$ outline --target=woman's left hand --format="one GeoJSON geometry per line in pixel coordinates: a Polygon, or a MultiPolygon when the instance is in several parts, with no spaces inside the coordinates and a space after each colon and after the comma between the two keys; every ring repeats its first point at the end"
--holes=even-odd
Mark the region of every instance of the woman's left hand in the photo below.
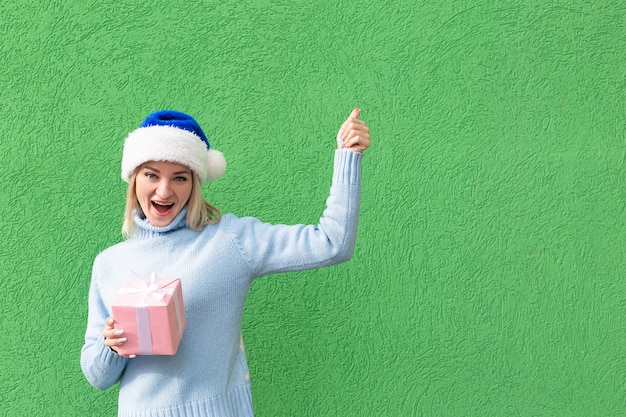
{"type": "Polygon", "coordinates": [[[357,119],[360,115],[360,109],[358,108],[353,110],[347,120],[343,124],[337,136],[337,141],[339,149],[345,149],[356,152],[364,152],[370,145],[370,131],[366,124],[361,120],[357,119]]]}

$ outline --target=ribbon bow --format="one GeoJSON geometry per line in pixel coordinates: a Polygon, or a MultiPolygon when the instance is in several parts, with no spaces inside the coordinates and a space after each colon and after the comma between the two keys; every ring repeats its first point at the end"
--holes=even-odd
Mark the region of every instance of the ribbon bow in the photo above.
{"type": "Polygon", "coordinates": [[[158,275],[154,272],[151,273],[148,279],[145,279],[135,272],[131,272],[135,275],[128,278],[129,287],[122,288],[120,292],[124,294],[144,294],[142,301],[137,305],[142,306],[147,305],[150,298],[153,298],[158,301],[162,301],[166,294],[173,295],[174,290],[170,288],[160,288],[158,284],[158,275]]]}

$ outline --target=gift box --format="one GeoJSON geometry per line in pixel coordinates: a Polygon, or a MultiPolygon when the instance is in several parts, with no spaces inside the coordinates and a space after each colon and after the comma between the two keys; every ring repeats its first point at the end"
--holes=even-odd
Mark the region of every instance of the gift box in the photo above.
{"type": "Polygon", "coordinates": [[[175,355],[186,326],[181,284],[181,279],[159,279],[154,273],[147,279],[135,276],[128,279],[119,291],[111,306],[116,328],[123,329],[127,341],[118,347],[118,354],[123,355],[175,355]]]}

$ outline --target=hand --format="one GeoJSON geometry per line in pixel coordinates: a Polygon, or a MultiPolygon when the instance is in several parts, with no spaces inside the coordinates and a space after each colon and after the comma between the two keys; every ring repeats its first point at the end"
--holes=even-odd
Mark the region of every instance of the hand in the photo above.
{"type": "Polygon", "coordinates": [[[365,123],[357,118],[360,116],[360,109],[358,108],[353,110],[347,120],[343,124],[337,136],[337,141],[339,149],[345,149],[356,152],[364,152],[370,145],[370,131],[365,123]]]}
{"type": "MultiPolygon", "coordinates": [[[[114,351],[119,354],[118,350],[118,346],[124,344],[127,340],[122,329],[115,329],[114,326],[115,321],[111,316],[105,320],[105,327],[102,333],[105,339],[103,343],[114,351]]],[[[136,357],[136,355],[119,355],[128,358],[132,358],[136,357]]]]}

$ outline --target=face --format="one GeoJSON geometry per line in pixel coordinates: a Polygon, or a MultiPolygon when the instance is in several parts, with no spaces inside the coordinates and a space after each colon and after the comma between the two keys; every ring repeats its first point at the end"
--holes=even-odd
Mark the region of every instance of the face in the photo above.
{"type": "Polygon", "coordinates": [[[151,224],[157,227],[163,227],[170,224],[188,202],[192,189],[193,172],[185,166],[176,163],[151,161],[139,166],[136,177],[136,196],[142,210],[151,224]]]}

